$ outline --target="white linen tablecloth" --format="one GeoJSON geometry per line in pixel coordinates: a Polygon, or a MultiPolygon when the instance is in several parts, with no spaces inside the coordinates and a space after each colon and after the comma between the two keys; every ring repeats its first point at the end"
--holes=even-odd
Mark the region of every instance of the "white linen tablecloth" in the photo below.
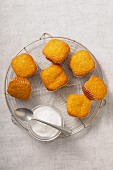
{"type": "Polygon", "coordinates": [[[58,0],[0,0],[0,170],[113,170],[113,1],[111,0],[58,0]],[[72,38],[85,45],[95,56],[100,64],[104,74],[104,78],[108,86],[107,104],[100,112],[96,120],[86,129],[76,135],[63,139],[57,139],[49,143],[47,142],[40,142],[34,139],[22,129],[12,123],[10,113],[6,104],[4,94],[4,80],[6,72],[11,60],[17,53],[20,50],[29,43],[39,38],[45,31],[52,35],[56,35],[72,38]]]}

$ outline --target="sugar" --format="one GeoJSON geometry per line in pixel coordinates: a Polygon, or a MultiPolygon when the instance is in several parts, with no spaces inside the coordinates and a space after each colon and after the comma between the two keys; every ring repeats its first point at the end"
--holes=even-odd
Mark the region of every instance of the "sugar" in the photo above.
{"type": "MultiPolygon", "coordinates": [[[[34,117],[39,118],[37,119],[43,120],[50,123],[61,126],[62,124],[62,120],[60,115],[59,112],[51,107],[47,106],[42,106],[38,107],[33,111],[34,115],[34,117]]],[[[32,128],[35,133],[36,134],[40,137],[45,138],[49,138],[53,137],[58,134],[59,131],[56,129],[43,123],[41,123],[37,121],[32,121],[32,128]]]]}

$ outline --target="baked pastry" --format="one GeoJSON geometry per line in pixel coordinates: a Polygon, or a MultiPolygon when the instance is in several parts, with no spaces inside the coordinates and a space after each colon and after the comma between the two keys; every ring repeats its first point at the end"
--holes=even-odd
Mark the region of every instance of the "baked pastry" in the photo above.
{"type": "Polygon", "coordinates": [[[31,91],[32,87],[31,89],[31,84],[29,80],[25,78],[19,77],[15,77],[9,82],[7,92],[13,97],[24,100],[28,99],[30,97],[31,91]]]}
{"type": "Polygon", "coordinates": [[[89,53],[89,52],[85,50],[81,50],[77,52],[72,55],[70,59],[70,67],[73,73],[77,76],[83,76],[87,74],[88,72],[92,71],[95,67],[95,63],[93,59],[89,53]]]}
{"type": "Polygon", "coordinates": [[[67,56],[70,51],[70,46],[69,48],[68,44],[61,40],[55,39],[53,39],[49,41],[45,46],[42,51],[42,52],[46,57],[47,59],[54,63],[58,63],[57,64],[62,62],[67,56]]]}
{"type": "Polygon", "coordinates": [[[43,70],[42,69],[41,76],[42,80],[44,84],[47,89],[47,90],[52,91],[56,90],[61,87],[65,85],[68,81],[68,79],[66,75],[61,66],[56,64],[52,64],[52,65],[43,70]]]}
{"type": "Polygon", "coordinates": [[[105,96],[107,93],[107,88],[105,84],[102,79],[101,80],[98,76],[92,75],[94,76],[90,76],[92,77],[84,84],[82,88],[84,93],[89,99],[93,100],[97,99],[98,100],[102,100],[105,96]]]}
{"type": "Polygon", "coordinates": [[[11,64],[14,71],[17,76],[24,77],[29,77],[36,73],[37,69],[36,65],[32,57],[28,54],[24,53],[25,54],[21,54],[13,58],[11,64]]]}
{"type": "Polygon", "coordinates": [[[84,94],[70,94],[67,99],[67,105],[66,103],[67,107],[67,111],[70,116],[72,116],[80,118],[87,116],[90,110],[91,102],[84,94]]]}

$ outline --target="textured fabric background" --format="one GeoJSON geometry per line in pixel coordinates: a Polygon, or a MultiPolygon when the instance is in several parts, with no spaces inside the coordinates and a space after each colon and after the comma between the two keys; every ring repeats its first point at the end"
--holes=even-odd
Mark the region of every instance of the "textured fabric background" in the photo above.
{"type": "Polygon", "coordinates": [[[113,1],[111,0],[59,0],[0,0],[0,88],[0,160],[0,170],[71,170],[75,169],[80,170],[113,170],[113,65],[113,1]],[[21,49],[29,43],[39,38],[45,31],[53,35],[59,35],[77,40],[86,46],[96,57],[102,68],[105,80],[107,83],[109,91],[107,97],[107,104],[100,112],[97,118],[92,125],[82,132],[66,139],[57,139],[54,141],[49,143],[39,142],[34,139],[22,129],[14,125],[11,121],[10,114],[5,101],[3,89],[4,87],[4,80],[6,72],[11,60],[17,53],[21,49]]]}

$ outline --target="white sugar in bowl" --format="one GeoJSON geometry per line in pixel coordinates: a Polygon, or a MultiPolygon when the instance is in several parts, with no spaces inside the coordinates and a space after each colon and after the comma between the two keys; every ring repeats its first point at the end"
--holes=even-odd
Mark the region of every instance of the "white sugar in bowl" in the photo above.
{"type": "MultiPolygon", "coordinates": [[[[38,105],[40,106],[37,106],[32,110],[34,115],[34,117],[47,122],[60,126],[64,126],[63,118],[62,117],[59,111],[59,110],[52,106],[38,105]]],[[[31,120],[30,123],[30,131],[31,135],[32,135],[39,140],[44,141],[50,141],[54,139],[59,136],[61,132],[58,130],[50,126],[43,123],[39,122],[35,120],[31,120]]]]}

